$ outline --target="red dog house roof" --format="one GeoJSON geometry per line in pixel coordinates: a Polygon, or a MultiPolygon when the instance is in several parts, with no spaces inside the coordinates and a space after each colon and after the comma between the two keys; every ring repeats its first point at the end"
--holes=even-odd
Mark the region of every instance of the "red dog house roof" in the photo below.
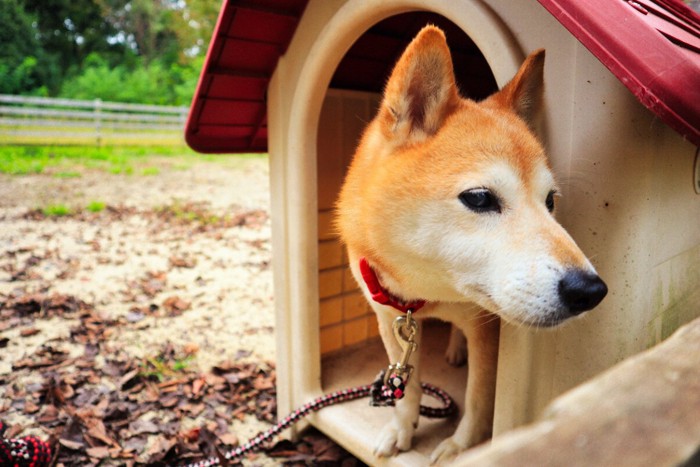
{"type": "Polygon", "coordinates": [[[700,147],[700,16],[678,0],[585,0],[538,0],[541,4],[615,75],[637,98],[640,102],[678,132],[696,145],[700,147]]]}
{"type": "Polygon", "coordinates": [[[201,152],[267,152],[266,95],[268,84],[280,56],[284,55],[308,0],[270,0],[242,1],[224,0],[193,100],[185,129],[185,139],[192,148],[201,152]]]}
{"type": "MultiPolygon", "coordinates": [[[[537,0],[588,49],[648,108],[662,120],[696,145],[700,146],[700,16],[677,0],[537,0]]],[[[198,152],[267,152],[266,90],[279,57],[284,54],[307,4],[307,0],[260,0],[247,2],[224,0],[184,131],[187,143],[198,152]]],[[[383,24],[380,31],[369,30],[353,47],[336,71],[330,85],[347,89],[380,90],[372,87],[382,86],[389,67],[412,36],[406,37],[400,32],[414,29],[398,17],[383,24]],[[377,77],[369,83],[368,76],[377,77]]],[[[485,76],[483,88],[471,90],[476,96],[491,89],[493,79],[485,76]]],[[[461,52],[471,54],[468,42],[461,52]]]]}

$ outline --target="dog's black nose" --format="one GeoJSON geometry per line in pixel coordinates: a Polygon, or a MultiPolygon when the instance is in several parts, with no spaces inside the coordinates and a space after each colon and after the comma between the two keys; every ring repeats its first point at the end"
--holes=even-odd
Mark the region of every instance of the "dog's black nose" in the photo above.
{"type": "Polygon", "coordinates": [[[593,308],[599,304],[606,295],[608,290],[606,284],[596,275],[586,271],[578,269],[571,269],[565,273],[564,277],[559,281],[558,288],[560,299],[563,305],[566,306],[571,314],[576,315],[593,308]]]}

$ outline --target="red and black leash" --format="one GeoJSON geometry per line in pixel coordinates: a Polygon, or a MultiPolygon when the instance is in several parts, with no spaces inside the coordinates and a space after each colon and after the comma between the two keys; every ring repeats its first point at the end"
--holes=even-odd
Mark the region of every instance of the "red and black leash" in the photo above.
{"type": "Polygon", "coordinates": [[[7,425],[0,421],[0,466],[17,467],[41,467],[48,466],[51,460],[51,449],[49,444],[34,436],[8,439],[4,437],[5,433],[7,429],[7,425]]]}
{"type": "MultiPolygon", "coordinates": [[[[394,405],[394,401],[387,391],[383,383],[384,377],[383,371],[372,384],[336,391],[319,397],[299,408],[266,431],[262,432],[244,444],[221,454],[222,458],[212,457],[186,465],[186,467],[206,467],[219,465],[223,462],[235,461],[248,454],[259,450],[281,432],[308,415],[328,406],[370,396],[372,406],[389,406],[394,405]]],[[[0,466],[23,467],[45,467],[49,465],[51,460],[51,446],[33,435],[16,439],[7,439],[3,437],[7,427],[0,421],[0,466]]],[[[423,393],[436,399],[442,403],[440,407],[420,405],[420,415],[430,418],[447,418],[456,411],[456,405],[450,396],[440,388],[427,383],[422,383],[423,393]]]]}
{"type": "MultiPolygon", "coordinates": [[[[346,389],[323,395],[302,406],[283,419],[278,423],[266,431],[262,432],[244,444],[220,455],[223,459],[216,457],[211,457],[198,462],[188,464],[184,467],[208,467],[222,464],[222,460],[227,462],[236,460],[247,454],[254,452],[260,449],[277,435],[311,413],[318,411],[323,408],[332,405],[370,396],[372,397],[370,404],[374,406],[390,406],[394,404],[393,398],[387,394],[386,388],[383,383],[385,377],[382,371],[372,384],[346,389]]],[[[440,401],[442,407],[420,406],[420,415],[430,418],[447,418],[455,412],[457,407],[452,398],[443,390],[428,383],[422,383],[421,386],[424,394],[428,395],[440,401]]]]}
{"type": "MultiPolygon", "coordinates": [[[[389,378],[385,378],[387,372],[382,371],[372,384],[341,390],[321,396],[299,408],[268,430],[259,434],[246,443],[221,455],[222,458],[212,457],[195,463],[189,464],[185,467],[208,467],[238,459],[244,455],[256,451],[278,434],[291,426],[302,418],[327,406],[369,396],[371,396],[370,406],[393,406],[396,399],[403,397],[405,379],[401,378],[399,392],[390,382],[395,375],[389,373],[389,378]]],[[[406,313],[410,324],[412,313],[417,311],[426,304],[426,300],[405,301],[395,296],[382,286],[376,273],[365,257],[359,260],[360,272],[373,300],[383,305],[390,306],[401,312],[406,313]]],[[[420,415],[431,418],[447,418],[456,411],[456,405],[451,397],[443,390],[428,383],[421,383],[422,392],[441,401],[442,407],[433,407],[420,405],[420,415]]],[[[389,370],[394,371],[397,365],[390,365],[389,370]]]]}
{"type": "MultiPolygon", "coordinates": [[[[370,384],[342,390],[323,395],[297,409],[278,423],[242,445],[216,456],[186,465],[186,467],[209,467],[236,460],[247,454],[257,451],[281,432],[308,415],[328,406],[361,398],[371,396],[370,406],[393,406],[396,399],[402,397],[403,391],[397,396],[396,388],[387,385],[387,379],[392,379],[393,375],[386,379],[384,371],[379,374],[374,382],[370,384]]],[[[14,439],[3,438],[7,427],[0,420],[0,466],[25,467],[47,467],[51,460],[51,449],[49,444],[33,436],[14,439]]],[[[361,273],[373,299],[379,303],[389,306],[408,314],[409,320],[411,313],[418,310],[425,304],[424,300],[405,302],[393,295],[381,286],[376,274],[364,257],[360,261],[361,273]]],[[[443,390],[428,383],[420,383],[423,393],[440,401],[442,407],[420,406],[420,415],[430,418],[447,418],[456,411],[456,405],[451,397],[443,390]]]]}
{"type": "MultiPolygon", "coordinates": [[[[394,400],[383,383],[384,375],[382,371],[372,384],[336,391],[319,397],[299,408],[266,431],[262,432],[244,444],[221,454],[221,458],[217,457],[211,457],[185,466],[188,467],[208,467],[222,464],[222,460],[226,462],[237,460],[246,455],[261,449],[278,434],[308,415],[328,406],[370,396],[372,406],[394,406],[394,400]]],[[[50,465],[52,455],[50,445],[34,436],[12,439],[3,438],[7,427],[0,421],[0,466],[21,467],[45,467],[50,465]]],[[[420,405],[420,415],[430,418],[446,418],[452,415],[456,410],[456,405],[450,396],[443,390],[428,383],[421,383],[423,393],[436,399],[441,403],[440,407],[420,405]]]]}

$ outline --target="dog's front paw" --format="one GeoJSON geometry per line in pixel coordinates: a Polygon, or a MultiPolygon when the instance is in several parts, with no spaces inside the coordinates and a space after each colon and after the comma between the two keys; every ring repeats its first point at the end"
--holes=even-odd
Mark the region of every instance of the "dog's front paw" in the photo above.
{"type": "Polygon", "coordinates": [[[395,419],[386,424],[380,433],[378,440],[374,450],[375,455],[382,457],[386,457],[394,455],[401,451],[406,451],[410,449],[415,428],[413,423],[400,423],[395,419]]]}
{"type": "Polygon", "coordinates": [[[442,441],[433,451],[430,457],[431,465],[441,465],[445,463],[467,448],[467,446],[455,441],[453,436],[442,441]]]}

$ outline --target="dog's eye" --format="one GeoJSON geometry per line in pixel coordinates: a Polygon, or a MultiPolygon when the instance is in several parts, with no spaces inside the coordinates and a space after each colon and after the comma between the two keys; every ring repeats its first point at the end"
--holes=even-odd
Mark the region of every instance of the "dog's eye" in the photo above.
{"type": "Polygon", "coordinates": [[[467,207],[473,211],[478,213],[487,212],[500,212],[501,208],[497,197],[487,189],[481,188],[466,190],[459,195],[460,201],[467,207]]]}
{"type": "Polygon", "coordinates": [[[554,201],[555,191],[550,191],[548,195],[547,196],[545,203],[547,208],[550,213],[553,212],[555,206],[554,201]]]}

